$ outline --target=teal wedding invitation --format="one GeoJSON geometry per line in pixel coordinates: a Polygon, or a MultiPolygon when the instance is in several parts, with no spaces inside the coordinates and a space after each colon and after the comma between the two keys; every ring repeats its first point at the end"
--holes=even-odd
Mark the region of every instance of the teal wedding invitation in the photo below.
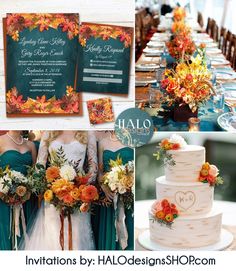
{"type": "Polygon", "coordinates": [[[79,25],[79,14],[8,14],[4,22],[5,28],[5,54],[6,72],[6,86],[7,116],[17,116],[41,114],[47,115],[51,114],[55,115],[74,114],[80,115],[82,113],[81,106],[81,96],[77,89],[76,83],[77,69],[77,56],[79,25]]]}
{"type": "Polygon", "coordinates": [[[129,27],[125,27],[99,24],[82,23],[80,27],[79,38],[78,69],[78,85],[82,92],[89,92],[119,94],[128,94],[131,52],[133,29],[129,27]]]}
{"type": "Polygon", "coordinates": [[[10,13],[3,21],[4,29],[5,66],[6,86],[6,109],[8,117],[26,116],[59,115],[82,115],[82,92],[120,94],[128,94],[129,84],[130,65],[133,31],[131,27],[126,27],[85,23],[79,24],[79,14],[53,14],[49,13],[45,14],[21,13],[14,14],[10,13]]]}

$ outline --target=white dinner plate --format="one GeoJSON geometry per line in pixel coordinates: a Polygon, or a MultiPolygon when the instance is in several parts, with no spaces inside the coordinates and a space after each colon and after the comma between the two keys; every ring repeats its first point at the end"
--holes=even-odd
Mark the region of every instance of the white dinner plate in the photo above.
{"type": "Polygon", "coordinates": [[[225,69],[227,70],[216,70],[216,79],[219,80],[231,80],[236,79],[236,72],[229,70],[225,69]]]}
{"type": "Polygon", "coordinates": [[[230,112],[226,113],[225,113],[219,116],[217,120],[218,123],[221,128],[226,131],[234,131],[235,133],[236,129],[236,115],[234,113],[230,112]]]}

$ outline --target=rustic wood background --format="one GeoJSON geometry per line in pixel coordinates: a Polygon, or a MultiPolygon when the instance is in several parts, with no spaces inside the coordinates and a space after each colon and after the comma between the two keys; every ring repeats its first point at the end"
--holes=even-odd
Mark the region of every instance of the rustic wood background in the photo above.
{"type": "MultiPolygon", "coordinates": [[[[37,1],[33,0],[8,0],[6,1],[0,1],[0,129],[4,130],[13,129],[25,130],[40,129],[38,130],[53,129],[57,130],[60,129],[113,129],[115,123],[108,123],[94,126],[90,126],[86,104],[87,100],[103,97],[111,97],[113,104],[114,113],[116,117],[124,110],[130,107],[134,107],[134,95],[135,90],[134,83],[134,53],[132,54],[130,77],[130,87],[128,97],[122,97],[105,94],[82,93],[83,105],[83,117],[62,117],[12,118],[6,118],[5,86],[3,50],[3,35],[2,18],[6,16],[6,14],[11,12],[16,13],[30,12],[35,13],[68,13],[72,12],[80,14],[80,22],[86,22],[101,23],[126,26],[134,27],[135,21],[135,9],[133,0],[48,0],[41,0],[37,1]]],[[[134,43],[133,45],[133,53],[134,51],[134,43]]]]}

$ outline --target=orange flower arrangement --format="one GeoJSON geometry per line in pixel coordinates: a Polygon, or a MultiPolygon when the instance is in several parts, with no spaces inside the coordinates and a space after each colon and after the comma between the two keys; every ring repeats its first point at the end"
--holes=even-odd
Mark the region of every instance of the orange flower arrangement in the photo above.
{"type": "Polygon", "coordinates": [[[202,166],[199,177],[199,181],[203,182],[204,183],[209,183],[210,186],[213,186],[223,184],[223,179],[219,176],[219,172],[218,168],[214,165],[212,165],[207,162],[202,165],[202,166]]]}
{"type": "Polygon", "coordinates": [[[67,86],[66,94],[60,99],[56,99],[54,95],[52,98],[47,99],[45,95],[35,98],[37,99],[28,98],[25,100],[23,99],[23,95],[20,94],[16,87],[14,87],[10,90],[8,90],[6,95],[7,111],[8,114],[20,113],[25,114],[50,114],[54,113],[57,114],[74,113],[79,113],[80,109],[80,94],[71,87],[67,86]]]}
{"type": "Polygon", "coordinates": [[[176,104],[187,104],[192,111],[195,112],[201,104],[207,101],[213,94],[213,90],[212,85],[210,82],[211,75],[207,69],[206,63],[204,63],[203,58],[198,56],[192,59],[191,57],[191,62],[181,63],[176,66],[175,70],[171,70],[167,69],[164,74],[164,77],[161,83],[161,87],[166,90],[167,98],[169,105],[176,104]]]}
{"type": "Polygon", "coordinates": [[[173,17],[175,21],[181,21],[185,19],[186,15],[186,10],[182,7],[176,7],[173,12],[173,17]]]}
{"type": "Polygon", "coordinates": [[[196,48],[195,44],[189,34],[185,32],[180,32],[182,33],[179,33],[170,40],[171,41],[166,42],[166,45],[168,49],[170,55],[174,58],[178,60],[189,60],[189,57],[195,52],[196,48]]]}
{"type": "Polygon", "coordinates": [[[161,202],[157,201],[153,203],[151,210],[154,220],[161,224],[165,224],[165,225],[170,227],[174,221],[179,215],[179,213],[175,204],[171,203],[166,199],[163,199],[161,202]]]}
{"type": "Polygon", "coordinates": [[[86,46],[87,40],[93,37],[96,38],[94,39],[100,38],[104,40],[115,39],[120,40],[120,42],[124,43],[125,48],[127,48],[131,46],[132,38],[132,31],[128,28],[117,26],[102,25],[92,24],[82,24],[79,31],[79,41],[82,46],[86,46]]]}
{"type": "Polygon", "coordinates": [[[61,14],[39,13],[35,14],[27,13],[19,13],[15,14],[13,13],[7,15],[7,21],[6,19],[7,29],[7,35],[11,36],[14,41],[19,41],[20,36],[20,32],[27,28],[31,31],[37,28],[41,32],[49,30],[49,28],[54,29],[61,29],[62,32],[67,32],[68,39],[72,39],[77,36],[78,36],[79,32],[79,17],[74,14],[61,14]]]}

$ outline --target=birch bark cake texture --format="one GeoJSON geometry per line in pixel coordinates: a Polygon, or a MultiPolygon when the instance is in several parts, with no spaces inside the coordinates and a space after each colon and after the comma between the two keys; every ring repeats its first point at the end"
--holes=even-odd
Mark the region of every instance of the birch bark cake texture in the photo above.
{"type": "Polygon", "coordinates": [[[161,245],[176,248],[196,248],[211,245],[218,242],[220,238],[222,221],[222,215],[221,211],[216,209],[213,202],[214,196],[214,186],[222,184],[223,181],[216,166],[212,165],[205,161],[205,148],[201,146],[187,145],[183,138],[177,135],[173,135],[170,139],[165,139],[160,143],[158,151],[155,155],[159,158],[163,158],[165,167],[165,175],[156,179],[156,196],[157,200],[153,203],[149,212],[149,227],[151,240],[161,245]]]}

